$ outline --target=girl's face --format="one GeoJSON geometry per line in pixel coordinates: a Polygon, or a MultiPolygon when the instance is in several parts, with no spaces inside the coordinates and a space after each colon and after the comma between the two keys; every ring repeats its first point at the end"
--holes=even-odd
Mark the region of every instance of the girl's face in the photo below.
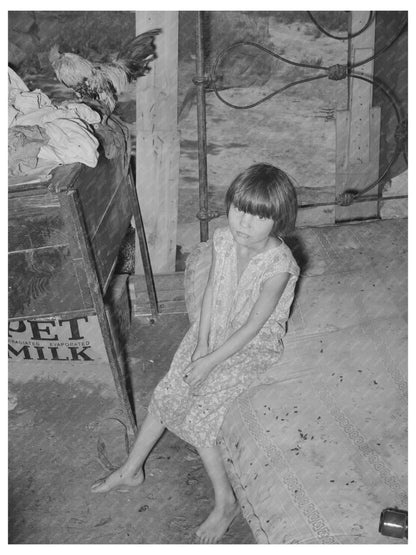
{"type": "Polygon", "coordinates": [[[247,213],[240,210],[233,204],[231,204],[228,216],[228,221],[231,232],[235,241],[242,246],[249,248],[262,249],[267,241],[272,231],[274,225],[274,221],[268,218],[264,218],[247,213]]]}

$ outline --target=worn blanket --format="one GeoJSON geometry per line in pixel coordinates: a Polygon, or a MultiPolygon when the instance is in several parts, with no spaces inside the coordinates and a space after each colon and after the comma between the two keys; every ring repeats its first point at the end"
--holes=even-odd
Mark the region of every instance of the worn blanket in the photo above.
{"type": "Polygon", "coordinates": [[[251,388],[235,401],[224,420],[221,444],[228,471],[244,514],[258,543],[284,544],[289,543],[402,543],[406,541],[381,535],[378,531],[380,512],[387,507],[407,508],[407,253],[406,220],[397,220],[298,230],[294,252],[298,256],[302,272],[285,341],[285,352],[278,366],[279,377],[274,384],[251,388]]]}

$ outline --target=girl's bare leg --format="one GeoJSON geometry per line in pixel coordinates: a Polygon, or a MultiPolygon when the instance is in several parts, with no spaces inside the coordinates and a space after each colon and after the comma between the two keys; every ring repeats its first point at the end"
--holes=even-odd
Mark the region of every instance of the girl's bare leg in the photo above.
{"type": "Polygon", "coordinates": [[[145,419],[136,438],[132,449],[127,459],[121,467],[106,477],[98,480],[91,487],[92,492],[97,493],[104,493],[121,486],[135,487],[141,484],[144,479],[143,466],[146,459],[155,444],[162,434],[165,428],[153,415],[148,414],[145,419]]]}
{"type": "Polygon", "coordinates": [[[215,504],[212,511],[208,517],[201,525],[196,532],[202,543],[216,543],[225,533],[232,522],[239,512],[239,507],[227,475],[220,451],[217,446],[206,448],[202,448],[198,450],[213,486],[215,498],[215,504]]]}

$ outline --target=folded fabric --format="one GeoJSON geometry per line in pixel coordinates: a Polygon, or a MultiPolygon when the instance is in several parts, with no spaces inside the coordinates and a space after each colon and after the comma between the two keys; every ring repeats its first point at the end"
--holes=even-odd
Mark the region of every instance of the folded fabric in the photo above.
{"type": "Polygon", "coordinates": [[[60,119],[54,119],[56,120],[44,123],[44,128],[49,137],[49,143],[41,148],[39,154],[39,159],[55,161],[59,164],[68,164],[76,162],[80,162],[91,167],[95,167],[98,159],[98,150],[99,143],[95,136],[88,130],[87,125],[82,120],[60,119]]]}

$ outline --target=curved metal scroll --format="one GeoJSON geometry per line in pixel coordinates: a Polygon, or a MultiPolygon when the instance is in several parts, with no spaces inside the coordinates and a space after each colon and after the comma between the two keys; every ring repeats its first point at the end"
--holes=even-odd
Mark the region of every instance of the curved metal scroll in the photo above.
{"type": "MultiPolygon", "coordinates": [[[[352,70],[375,59],[391,47],[407,28],[407,17],[396,34],[387,45],[385,45],[371,56],[352,64],[336,64],[332,66],[326,66],[302,63],[288,59],[257,43],[250,41],[240,41],[232,44],[219,53],[212,66],[209,78],[205,80],[210,86],[219,100],[226,105],[235,109],[250,109],[269,100],[278,94],[294,86],[321,79],[338,80],[349,77],[365,81],[375,86],[381,91],[391,104],[394,110],[397,121],[395,140],[396,144],[393,154],[378,178],[364,189],[359,191],[350,190],[343,193],[336,198],[335,203],[341,205],[346,206],[357,200],[364,194],[379,184],[384,180],[390,169],[402,152],[407,165],[406,145],[407,141],[407,121],[400,112],[400,108],[395,98],[380,81],[360,73],[354,72],[352,70]],[[323,70],[325,73],[294,81],[276,90],[255,102],[244,105],[237,105],[225,99],[221,94],[217,85],[218,77],[218,67],[230,52],[243,46],[252,46],[288,64],[299,67],[323,70]]],[[[320,30],[332,38],[339,40],[344,40],[353,38],[364,32],[373,21],[375,16],[374,12],[370,12],[368,20],[364,26],[356,32],[343,37],[331,35],[320,25],[312,15],[308,12],[311,19],[320,30]]]]}

